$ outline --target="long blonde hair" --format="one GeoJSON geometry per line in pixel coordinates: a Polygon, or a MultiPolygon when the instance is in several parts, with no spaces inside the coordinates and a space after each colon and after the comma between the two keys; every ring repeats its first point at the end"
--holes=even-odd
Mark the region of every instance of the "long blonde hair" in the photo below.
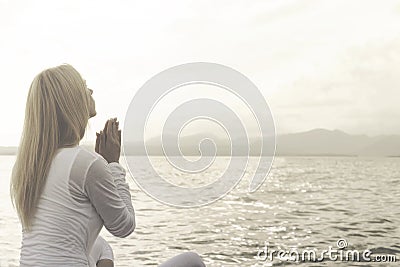
{"type": "Polygon", "coordinates": [[[44,70],[35,77],[30,87],[27,99],[23,131],[14,167],[12,173],[10,189],[13,204],[16,209],[24,229],[29,230],[41,195],[46,182],[48,172],[52,161],[57,149],[77,145],[84,135],[89,117],[89,106],[90,96],[85,82],[77,71],[70,65],[66,64],[44,70]]]}

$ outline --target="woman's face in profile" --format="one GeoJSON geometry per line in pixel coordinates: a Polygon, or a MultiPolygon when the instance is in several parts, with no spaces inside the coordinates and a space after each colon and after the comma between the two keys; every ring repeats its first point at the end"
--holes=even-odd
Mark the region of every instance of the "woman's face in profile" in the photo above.
{"type": "Polygon", "coordinates": [[[93,90],[88,88],[88,89],[90,93],[90,97],[89,110],[89,114],[90,118],[94,117],[97,113],[95,107],[95,103],[94,99],[92,95],[93,94],[93,90]]]}

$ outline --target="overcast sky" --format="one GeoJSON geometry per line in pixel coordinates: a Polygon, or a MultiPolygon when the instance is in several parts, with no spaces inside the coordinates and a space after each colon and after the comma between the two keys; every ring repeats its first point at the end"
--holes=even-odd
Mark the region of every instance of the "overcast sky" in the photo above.
{"type": "Polygon", "coordinates": [[[106,118],[117,116],[123,121],[128,106],[137,89],[147,80],[162,70],[180,64],[197,61],[215,62],[229,66],[248,76],[260,89],[273,112],[278,133],[296,132],[316,128],[340,129],[349,133],[374,135],[400,134],[400,1],[335,0],[329,1],[308,0],[284,1],[141,1],[10,1],[0,0],[0,88],[1,92],[0,105],[1,118],[0,145],[17,145],[20,137],[28,88],[34,76],[43,69],[65,63],[74,65],[93,89],[99,115],[90,121],[90,128],[84,141],[92,141],[95,131],[101,128],[106,118]]]}

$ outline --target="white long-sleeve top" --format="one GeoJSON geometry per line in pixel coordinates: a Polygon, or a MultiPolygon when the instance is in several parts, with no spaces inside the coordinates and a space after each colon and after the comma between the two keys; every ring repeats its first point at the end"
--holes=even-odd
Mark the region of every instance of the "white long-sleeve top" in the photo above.
{"type": "Polygon", "coordinates": [[[114,261],[114,256],[113,251],[111,247],[106,240],[99,235],[95,241],[91,250],[89,257],[89,266],[96,266],[97,262],[101,260],[107,259],[113,261],[114,261]]]}
{"type": "Polygon", "coordinates": [[[125,237],[132,233],[135,227],[135,216],[128,185],[125,180],[126,172],[120,164],[116,163],[108,164],[104,158],[98,154],[87,150],[79,146],[59,149],[52,162],[44,189],[39,201],[30,231],[23,230],[21,251],[20,266],[33,266],[37,267],[46,266],[89,266],[89,255],[93,245],[103,225],[112,234],[119,237],[125,237]]]}

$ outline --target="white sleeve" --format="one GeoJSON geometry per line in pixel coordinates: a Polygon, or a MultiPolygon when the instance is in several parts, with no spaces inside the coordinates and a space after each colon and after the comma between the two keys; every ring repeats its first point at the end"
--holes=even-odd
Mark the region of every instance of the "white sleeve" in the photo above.
{"type": "Polygon", "coordinates": [[[93,246],[90,256],[96,264],[99,260],[108,259],[114,261],[114,257],[113,252],[111,247],[105,239],[100,236],[98,236],[93,246]]]}
{"type": "Polygon", "coordinates": [[[102,218],[104,225],[109,232],[115,236],[120,237],[125,237],[131,234],[135,228],[135,215],[131,200],[131,196],[129,191],[129,187],[125,180],[125,171],[121,165],[117,163],[108,164],[103,158],[99,158],[90,165],[87,173],[84,185],[84,191],[99,215],[102,218]]]}

